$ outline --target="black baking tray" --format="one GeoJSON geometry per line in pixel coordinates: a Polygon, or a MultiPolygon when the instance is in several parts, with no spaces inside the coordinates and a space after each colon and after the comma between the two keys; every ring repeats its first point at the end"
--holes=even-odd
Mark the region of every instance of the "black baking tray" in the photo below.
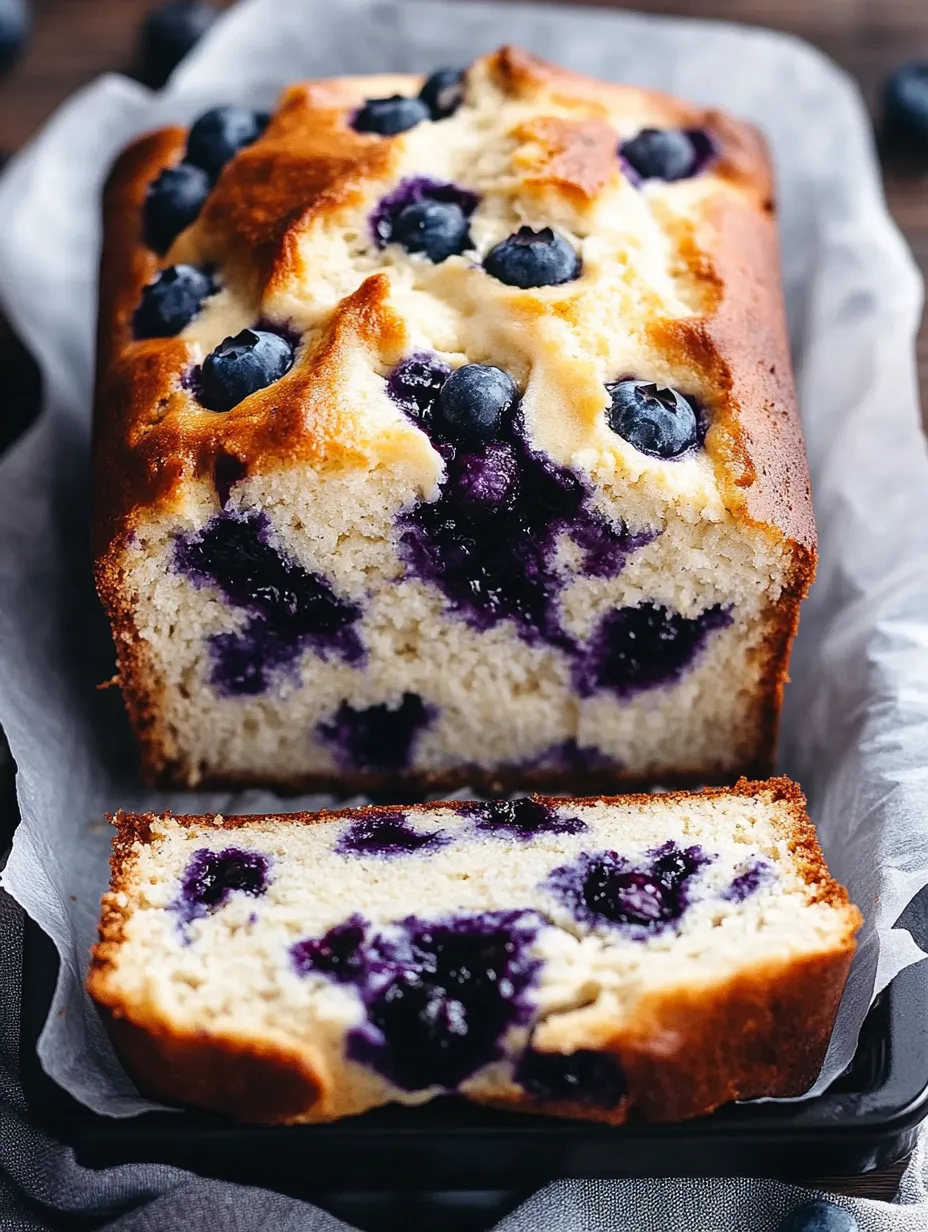
{"type": "Polygon", "coordinates": [[[96,1115],[77,1103],[45,1075],[38,1062],[35,1046],[49,1007],[57,970],[55,948],[36,925],[26,923],[21,1054],[23,1084],[31,1116],[59,1140],[72,1146],[80,1163],[92,1167],[142,1161],[172,1164],[206,1176],[266,1187],[328,1205],[334,1191],[352,1191],[361,1204],[364,1192],[403,1191],[409,1200],[418,1192],[471,1191],[471,1206],[505,1190],[514,1200],[553,1179],[661,1176],[772,1176],[796,1180],[857,1175],[894,1165],[912,1151],[920,1122],[928,1115],[928,967],[923,962],[903,971],[870,1010],[853,1063],[825,1094],[806,1102],[735,1104],[699,1120],[667,1125],[630,1124],[615,1128],[480,1109],[446,1099],[418,1109],[387,1108],[328,1126],[250,1127],[200,1112],[153,1112],[121,1120],[96,1115]]]}

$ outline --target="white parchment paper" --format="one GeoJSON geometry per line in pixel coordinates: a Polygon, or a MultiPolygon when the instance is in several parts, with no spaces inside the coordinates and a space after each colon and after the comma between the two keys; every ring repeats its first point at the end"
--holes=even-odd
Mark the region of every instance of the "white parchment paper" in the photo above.
{"type": "Polygon", "coordinates": [[[924,956],[907,931],[892,927],[914,894],[928,882],[928,465],[918,411],[913,342],[921,301],[920,280],[883,204],[864,111],[852,84],[820,54],[789,38],[733,27],[579,10],[407,0],[247,0],[232,11],[159,97],[115,76],[104,78],[74,97],[0,179],[0,300],[16,328],[41,361],[48,391],[43,417],[0,465],[0,716],[19,768],[18,787],[22,818],[3,884],[52,937],[63,959],[57,992],[39,1047],[43,1066],[64,1088],[98,1111],[125,1116],[147,1107],[121,1072],[82,986],[107,869],[110,835],[101,815],[117,807],[241,811],[278,807],[268,794],[189,795],[143,792],[135,776],[134,752],[117,691],[96,689],[114,670],[109,634],[90,581],[88,465],[99,191],[114,154],[132,135],[225,101],[269,106],[284,83],[301,77],[458,64],[509,40],[594,76],[667,89],[732,110],[762,126],[771,142],[777,166],[787,302],[820,531],[821,568],[803,615],[786,707],[780,763],[803,784],[831,867],[866,915],[860,949],[820,1086],[844,1068],[870,1001],[901,969],[924,956]]]}

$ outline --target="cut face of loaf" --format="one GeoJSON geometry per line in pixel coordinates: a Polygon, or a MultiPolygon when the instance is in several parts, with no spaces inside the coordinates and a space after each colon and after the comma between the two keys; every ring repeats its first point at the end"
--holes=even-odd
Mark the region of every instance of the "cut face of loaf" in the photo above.
{"type": "Polygon", "coordinates": [[[412,77],[341,79],[290,88],[270,120],[246,115],[217,170],[216,118],[146,136],[119,159],[106,192],[97,403],[96,580],[114,627],[122,686],[149,779],[365,789],[403,784],[537,786],[698,783],[769,772],[790,645],[816,556],[814,529],[783,320],[769,169],[760,138],[747,126],[658,94],[582,80],[510,48],[480,59],[444,94],[412,77]]]}
{"type": "Polygon", "coordinates": [[[802,1094],[818,1073],[852,957],[859,914],[826,870],[798,789],[786,779],[703,793],[580,799],[534,797],[488,803],[461,802],[274,817],[161,817],[118,814],[111,893],[106,894],[89,983],[124,1065],[143,1090],[159,1099],[201,1105],[252,1121],[326,1121],[391,1102],[415,1105],[443,1093],[517,1109],[622,1122],[632,1109],[655,1121],[698,1116],[731,1099],[802,1094]]]}

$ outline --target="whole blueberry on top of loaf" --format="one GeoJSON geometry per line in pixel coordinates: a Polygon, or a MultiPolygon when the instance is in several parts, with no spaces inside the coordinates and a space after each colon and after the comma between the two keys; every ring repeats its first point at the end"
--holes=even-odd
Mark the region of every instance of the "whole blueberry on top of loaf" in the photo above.
{"type": "MultiPolygon", "coordinates": [[[[509,46],[462,66],[293,84],[268,115],[247,99],[213,99],[188,125],[144,136],[120,157],[105,192],[97,419],[96,578],[116,636],[121,684],[149,780],[377,791],[706,783],[770,769],[792,637],[815,564],[815,534],[780,293],[771,171],[762,139],[747,123],[668,96],[587,80],[509,46]]],[[[603,884],[627,880],[627,913],[664,920],[676,893],[650,871],[606,864],[603,884]]]]}
{"type": "Polygon", "coordinates": [[[260,135],[267,122],[267,117],[261,113],[239,107],[226,106],[215,108],[201,115],[191,127],[187,142],[186,161],[203,168],[212,179],[216,178],[225,166],[240,150],[253,143],[260,135]]]}
{"type": "Polygon", "coordinates": [[[564,283],[579,277],[581,263],[574,249],[564,237],[556,234],[549,226],[534,232],[531,227],[524,226],[495,246],[486,256],[484,266],[488,273],[502,282],[525,289],[564,283]]]}

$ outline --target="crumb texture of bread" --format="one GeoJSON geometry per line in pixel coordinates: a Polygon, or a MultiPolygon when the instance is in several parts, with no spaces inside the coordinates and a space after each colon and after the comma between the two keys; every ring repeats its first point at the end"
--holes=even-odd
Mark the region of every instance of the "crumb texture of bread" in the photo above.
{"type": "Polygon", "coordinates": [[[732,1099],[800,1095],[818,1074],[851,961],[860,915],[827,872],[798,787],[783,779],[702,792],[592,798],[532,797],[273,816],[116,816],[115,852],[88,984],[125,1066],[144,1093],[258,1122],[324,1122],[389,1103],[418,1104],[446,1092],[500,1107],[622,1123],[631,1113],[656,1121],[699,1116],[732,1099]]]}
{"type": "Polygon", "coordinates": [[[96,581],[113,626],[122,688],[149,781],[318,787],[536,785],[724,782],[770,772],[790,646],[815,564],[815,531],[784,323],[769,165],[762,140],[749,126],[657,93],[588,81],[507,47],[470,65],[454,113],[388,137],[352,127],[365,99],[417,95],[421,77],[344,78],[288,88],[263,133],[225,165],[195,218],[160,256],[146,245],[143,221],[150,184],[184,159],[187,133],[173,128],[141,138],[120,157],[105,191],[95,436],[96,581]],[[493,365],[514,381],[519,404],[494,441],[464,448],[434,431],[437,389],[467,364],[493,365]],[[678,394],[699,421],[695,443],[675,457],[644,451],[609,426],[610,388],[633,379],[678,394]],[[203,365],[223,340],[248,328],[273,332],[293,350],[290,370],[221,413],[204,404],[203,365]],[[554,285],[515,287],[486,272],[486,255],[524,228],[556,237],[576,254],[578,276],[554,285]],[[216,290],[174,337],[138,337],[139,302],[162,270],[189,265],[209,274],[216,290]],[[463,203],[468,233],[463,250],[438,261],[389,240],[399,205],[417,197],[463,203]],[[711,155],[686,178],[640,180],[620,151],[649,129],[692,134],[711,155]]]}

